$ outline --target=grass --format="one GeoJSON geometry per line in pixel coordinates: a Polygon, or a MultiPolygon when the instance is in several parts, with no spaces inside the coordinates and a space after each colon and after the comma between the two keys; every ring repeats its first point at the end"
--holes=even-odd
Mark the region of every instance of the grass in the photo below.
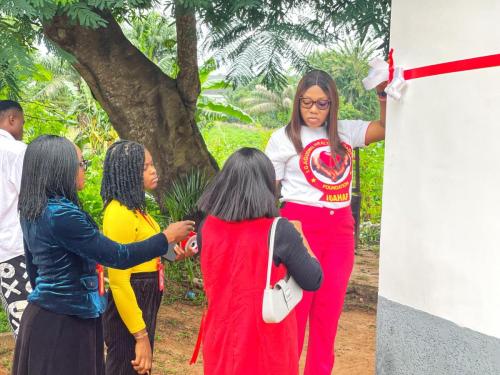
{"type": "Polygon", "coordinates": [[[5,311],[3,309],[0,309],[0,333],[6,332],[10,331],[10,328],[5,311]]]}
{"type": "Polygon", "coordinates": [[[275,129],[267,129],[256,127],[241,126],[225,123],[214,123],[212,126],[202,129],[202,134],[205,141],[210,152],[217,161],[220,167],[231,154],[242,147],[253,147],[262,150],[264,150],[270,136],[275,129]]]}

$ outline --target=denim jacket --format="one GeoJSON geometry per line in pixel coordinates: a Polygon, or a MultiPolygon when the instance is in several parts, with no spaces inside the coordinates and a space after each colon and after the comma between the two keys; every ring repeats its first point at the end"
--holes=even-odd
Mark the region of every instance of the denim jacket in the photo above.
{"type": "Polygon", "coordinates": [[[160,233],[144,241],[125,245],[114,242],[102,235],[93,220],[74,203],[65,198],[50,198],[43,214],[34,221],[21,220],[25,250],[27,271],[33,290],[27,300],[55,313],[76,316],[80,318],[97,318],[105,311],[106,299],[99,296],[96,263],[115,268],[125,269],[167,253],[168,243],[164,235],[160,233]]]}

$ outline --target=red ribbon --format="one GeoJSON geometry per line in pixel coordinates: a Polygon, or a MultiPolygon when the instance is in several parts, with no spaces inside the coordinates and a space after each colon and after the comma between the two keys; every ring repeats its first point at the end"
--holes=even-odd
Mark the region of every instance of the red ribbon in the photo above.
{"type": "Polygon", "coordinates": [[[157,258],[158,279],[158,283],[159,291],[162,292],[164,291],[164,277],[165,273],[164,270],[164,266],[160,258],[157,258]]]}
{"type": "Polygon", "coordinates": [[[429,76],[445,74],[462,71],[472,70],[500,66],[500,54],[494,54],[496,55],[491,55],[473,58],[454,61],[410,69],[404,71],[404,76],[405,80],[420,78],[429,76]]]}
{"type": "Polygon", "coordinates": [[[105,294],[104,279],[104,268],[101,264],[97,264],[96,267],[96,269],[98,277],[98,289],[99,295],[103,296],[105,294]]]}
{"type": "Polygon", "coordinates": [[[389,75],[388,80],[389,84],[393,79],[394,75],[394,66],[393,53],[394,49],[392,47],[389,52],[388,58],[389,70],[389,75]]]}
{"type": "MultiPolygon", "coordinates": [[[[425,77],[463,71],[487,68],[500,66],[500,54],[496,54],[492,55],[478,57],[448,62],[425,66],[404,70],[404,79],[408,80],[425,77]]],[[[394,74],[394,70],[393,49],[391,49],[388,56],[389,72],[389,82],[392,81],[394,74]]]]}
{"type": "Polygon", "coordinates": [[[197,341],[193,352],[192,357],[189,363],[191,365],[195,363],[196,363],[198,357],[203,335],[204,327],[206,316],[206,309],[205,309],[202,316],[199,329],[197,341]]]}

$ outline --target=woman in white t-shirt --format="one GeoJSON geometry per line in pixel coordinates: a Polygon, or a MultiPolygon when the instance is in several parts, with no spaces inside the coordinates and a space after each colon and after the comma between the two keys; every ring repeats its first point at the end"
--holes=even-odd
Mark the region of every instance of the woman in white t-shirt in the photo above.
{"type": "Polygon", "coordinates": [[[385,83],[377,87],[380,104],[380,120],[370,122],[357,120],[338,120],[339,98],[334,80],[325,71],[313,70],[306,74],[299,83],[293,105],[292,119],[289,124],[273,133],[266,148],[266,153],[273,163],[276,173],[277,183],[281,184],[281,200],[285,203],[280,214],[290,220],[297,220],[302,223],[303,231],[323,268],[324,280],[322,287],[317,292],[306,292],[296,311],[300,353],[303,347],[306,323],[309,317],[309,334],[307,358],[304,375],[316,375],[331,374],[334,362],[334,342],[348,282],[352,270],[354,258],[354,221],[350,207],[352,182],[352,149],[385,139],[385,97],[383,90],[385,83]]]}

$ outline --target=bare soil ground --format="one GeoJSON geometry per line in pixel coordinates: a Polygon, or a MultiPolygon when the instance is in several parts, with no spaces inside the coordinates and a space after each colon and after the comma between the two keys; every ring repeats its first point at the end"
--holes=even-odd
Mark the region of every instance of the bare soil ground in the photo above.
{"type": "MultiPolygon", "coordinates": [[[[378,255],[367,249],[360,249],[357,254],[355,267],[348,290],[344,311],[340,321],[336,347],[336,361],[334,371],[334,375],[374,375],[375,355],[376,308],[378,277],[378,255]]],[[[180,302],[162,305],[159,313],[157,335],[155,346],[153,375],[182,375],[186,374],[199,375],[203,374],[201,355],[196,365],[192,366],[188,364],[196,340],[202,309],[198,306],[194,306],[180,302]]],[[[0,334],[0,375],[8,375],[12,360],[14,341],[10,334],[0,334]]],[[[301,360],[301,368],[304,364],[304,354],[301,360]]]]}

